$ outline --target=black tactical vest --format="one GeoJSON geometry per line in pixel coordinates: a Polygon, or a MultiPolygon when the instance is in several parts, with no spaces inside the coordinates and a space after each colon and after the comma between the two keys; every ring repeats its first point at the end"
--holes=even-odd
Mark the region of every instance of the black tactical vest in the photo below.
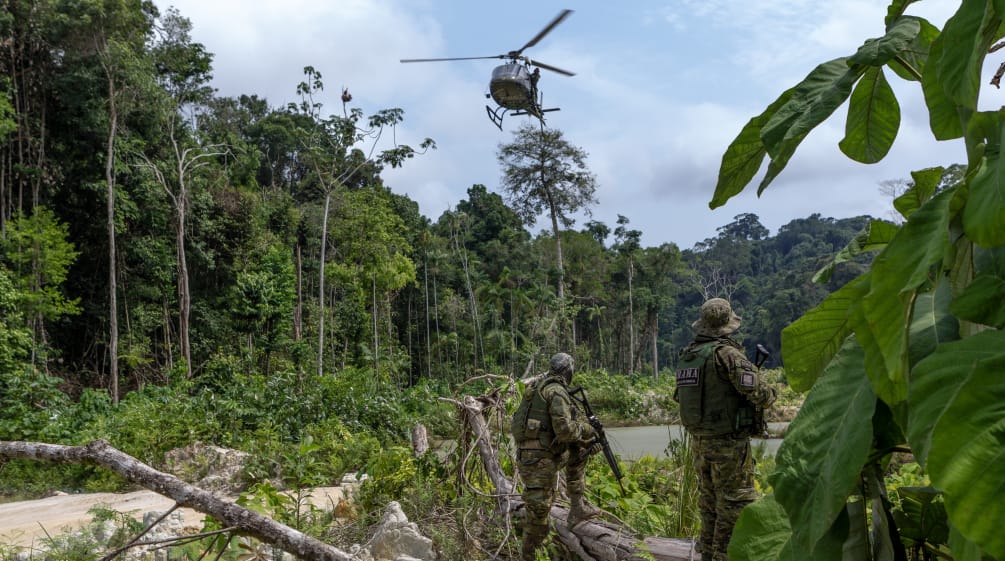
{"type": "Polygon", "coordinates": [[[514,440],[518,447],[522,441],[531,440],[538,440],[542,447],[546,449],[550,448],[555,436],[547,403],[542,394],[546,386],[555,383],[563,383],[557,378],[549,376],[537,382],[526,388],[520,404],[513,416],[511,423],[511,429],[514,440]]]}
{"type": "Polygon", "coordinates": [[[753,404],[737,391],[727,376],[721,375],[715,365],[715,351],[725,343],[718,341],[709,341],[688,347],[681,353],[676,374],[676,381],[682,425],[692,434],[698,436],[720,436],[732,434],[750,434],[752,428],[749,420],[753,418],[753,404]]]}

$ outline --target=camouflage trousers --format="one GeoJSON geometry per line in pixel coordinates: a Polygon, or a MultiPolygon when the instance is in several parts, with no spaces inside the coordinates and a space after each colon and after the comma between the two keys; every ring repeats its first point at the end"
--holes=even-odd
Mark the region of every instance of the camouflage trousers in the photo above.
{"type": "Polygon", "coordinates": [[[549,513],[554,502],[559,470],[565,469],[566,484],[569,495],[582,495],[585,491],[585,468],[588,458],[579,458],[578,449],[556,456],[546,451],[520,449],[518,453],[516,465],[524,484],[522,496],[526,508],[525,531],[539,530],[543,527],[547,531],[549,513]]]}
{"type": "Polygon", "coordinates": [[[699,507],[701,518],[701,526],[699,550],[703,561],[725,561],[728,546],[734,527],[742,509],[759,497],[754,487],[754,461],[751,453],[750,440],[746,437],[697,437],[693,438],[694,465],[699,478],[699,507]]]}

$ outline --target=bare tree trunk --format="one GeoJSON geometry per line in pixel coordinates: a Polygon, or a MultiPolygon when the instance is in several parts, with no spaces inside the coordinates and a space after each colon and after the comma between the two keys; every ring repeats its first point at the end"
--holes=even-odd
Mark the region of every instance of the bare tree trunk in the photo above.
{"type": "Polygon", "coordinates": [[[298,240],[295,248],[296,282],[296,304],[294,310],[294,341],[300,341],[302,337],[303,291],[302,264],[302,249],[298,240]]]}
{"type": "Polygon", "coordinates": [[[318,540],[260,514],[215,496],[209,492],[188,484],[169,474],[161,472],[112,447],[106,441],[96,440],[85,446],[67,446],[28,442],[0,441],[0,458],[41,460],[59,463],[88,463],[100,465],[113,471],[128,480],[176,501],[178,506],[191,508],[209,515],[222,522],[224,526],[254,535],[265,542],[310,561],[351,561],[352,556],[318,540]]]}
{"type": "Polygon", "coordinates": [[[118,114],[116,104],[116,93],[114,80],[106,66],[108,78],[109,114],[110,119],[107,146],[105,172],[107,188],[107,219],[108,241],[109,277],[109,347],[108,351],[110,356],[109,373],[111,384],[111,397],[114,404],[119,402],[118,347],[119,340],[117,302],[117,272],[115,222],[115,176],[114,172],[115,144],[118,114]]]}
{"type": "Polygon", "coordinates": [[[327,225],[331,194],[330,189],[326,195],[322,225],[322,234],[320,256],[319,301],[319,338],[317,367],[319,376],[323,375],[324,332],[324,318],[325,284],[324,286],[325,274],[325,260],[327,237],[327,225]]]}
{"type": "Polygon", "coordinates": [[[652,327],[652,346],[653,370],[654,380],[659,380],[658,339],[658,312],[653,314],[652,327]]]}
{"type": "Polygon", "coordinates": [[[421,422],[413,426],[411,437],[414,456],[418,457],[423,455],[429,450],[428,433],[426,427],[421,422]]]}
{"type": "Polygon", "coordinates": [[[176,233],[176,248],[178,275],[177,285],[179,312],[179,317],[178,321],[179,331],[178,335],[180,352],[185,364],[186,378],[192,379],[192,372],[189,330],[190,307],[191,303],[185,246],[185,225],[187,209],[186,199],[187,195],[183,179],[179,178],[180,187],[177,202],[176,233]]]}

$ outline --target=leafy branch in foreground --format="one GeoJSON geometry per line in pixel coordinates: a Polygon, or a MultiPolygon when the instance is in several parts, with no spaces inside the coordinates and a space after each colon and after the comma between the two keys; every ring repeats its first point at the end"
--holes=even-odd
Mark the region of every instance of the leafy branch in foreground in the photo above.
{"type": "Polygon", "coordinates": [[[837,264],[864,252],[876,252],[871,270],[854,279],[784,330],[782,350],[791,386],[810,393],[779,450],[772,494],[743,512],[729,551],[730,559],[904,559],[909,551],[955,559],[1005,558],[1005,535],[996,529],[1005,518],[1005,504],[1000,500],[1005,446],[1005,382],[1000,375],[1005,361],[1005,318],[1000,311],[1005,287],[1005,167],[1000,155],[1005,111],[978,111],[981,74],[988,51],[1003,36],[1004,2],[988,0],[965,0],[941,30],[924,19],[904,13],[913,0],[894,0],[887,11],[885,36],[867,40],[854,54],[821,64],[748,123],[725,152],[710,208],[719,207],[750,184],[767,156],[769,165],[758,187],[759,195],[777,177],[808,133],[849,100],[845,138],[838,144],[845,156],[866,164],[881,160],[892,146],[899,128],[900,108],[885,72],[922,86],[933,136],[939,140],[962,139],[967,155],[966,173],[957,181],[941,167],[913,172],[913,186],[894,205],[907,221],[899,227],[877,221],[816,277],[824,282],[837,264]],[[879,471],[905,443],[931,479],[935,500],[944,501],[948,532],[919,534],[911,517],[895,516],[879,471]]]}

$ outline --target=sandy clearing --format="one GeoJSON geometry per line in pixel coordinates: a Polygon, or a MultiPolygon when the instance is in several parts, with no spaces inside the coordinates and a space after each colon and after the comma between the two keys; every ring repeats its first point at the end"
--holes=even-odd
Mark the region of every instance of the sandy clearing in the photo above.
{"type": "MultiPolygon", "coordinates": [[[[87,511],[97,505],[132,515],[139,520],[145,513],[153,511],[164,512],[176,503],[172,500],[151,491],[144,490],[127,493],[95,493],[55,496],[42,499],[0,504],[0,544],[30,547],[37,546],[39,540],[48,535],[56,535],[74,531],[89,523],[92,517],[87,511]]],[[[342,487],[315,488],[308,500],[317,507],[330,509],[344,497],[342,487]]],[[[201,527],[203,514],[188,508],[182,508],[177,511],[181,513],[186,525],[201,527]]]]}

